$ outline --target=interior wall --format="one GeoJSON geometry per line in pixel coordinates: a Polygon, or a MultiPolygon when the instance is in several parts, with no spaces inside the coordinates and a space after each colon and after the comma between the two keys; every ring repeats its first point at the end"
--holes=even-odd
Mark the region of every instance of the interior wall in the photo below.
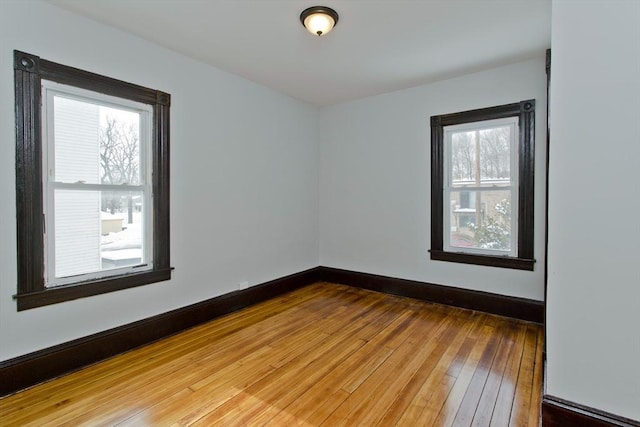
{"type": "Polygon", "coordinates": [[[0,220],[0,361],[151,316],[235,290],[242,281],[252,285],[318,266],[318,195],[317,108],[279,94],[271,90],[193,60],[115,29],[72,14],[40,1],[0,1],[0,220]],[[171,263],[175,270],[170,281],[19,312],[12,297],[16,292],[15,147],[13,49],[25,51],[50,60],[167,92],[172,95],[171,122],[171,263]]]}
{"type": "Polygon", "coordinates": [[[544,298],[543,274],[544,266],[544,230],[546,107],[546,81],[544,52],[540,52],[540,57],[523,62],[457,78],[320,109],[320,265],[539,300],[544,298]],[[533,272],[430,260],[430,116],[517,102],[526,99],[536,99],[535,234],[534,256],[537,261],[533,272]]]}
{"type": "Polygon", "coordinates": [[[552,9],[551,127],[549,219],[549,270],[547,302],[547,394],[640,421],[640,276],[637,265],[639,255],[640,225],[635,213],[640,211],[640,189],[638,182],[640,161],[640,2],[609,0],[574,2],[555,0],[552,9]]]}

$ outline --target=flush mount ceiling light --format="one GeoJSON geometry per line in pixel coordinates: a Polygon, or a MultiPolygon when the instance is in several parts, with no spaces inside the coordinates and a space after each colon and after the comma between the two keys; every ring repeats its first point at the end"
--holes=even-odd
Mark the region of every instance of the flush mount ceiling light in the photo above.
{"type": "Polygon", "coordinates": [[[312,34],[320,36],[324,35],[331,31],[338,21],[338,15],[336,11],[328,7],[320,6],[314,6],[304,10],[300,16],[300,20],[304,27],[312,34]]]}

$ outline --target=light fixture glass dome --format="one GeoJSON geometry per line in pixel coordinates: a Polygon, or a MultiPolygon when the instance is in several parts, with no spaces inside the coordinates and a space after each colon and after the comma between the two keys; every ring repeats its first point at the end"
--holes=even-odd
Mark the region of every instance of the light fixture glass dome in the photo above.
{"type": "Polygon", "coordinates": [[[338,14],[333,9],[322,6],[315,6],[304,10],[300,15],[300,19],[305,28],[312,34],[320,36],[324,35],[331,31],[338,21],[338,14]]]}

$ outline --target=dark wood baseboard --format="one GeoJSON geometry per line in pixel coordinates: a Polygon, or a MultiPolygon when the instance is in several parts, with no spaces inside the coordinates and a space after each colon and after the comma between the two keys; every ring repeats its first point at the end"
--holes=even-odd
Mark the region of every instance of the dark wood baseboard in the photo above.
{"type": "Polygon", "coordinates": [[[537,301],[389,277],[325,267],[317,267],[242,290],[237,291],[132,323],[11,359],[0,363],[0,396],[7,395],[74,371],[114,356],[172,335],[227,314],[321,280],[397,295],[465,308],[541,323],[543,319],[543,304],[537,301]]]}
{"type": "Polygon", "coordinates": [[[318,273],[321,280],[397,295],[409,297],[431,302],[443,304],[485,312],[542,324],[544,317],[544,303],[539,301],[447,286],[358,272],[327,267],[320,267],[318,273]]]}
{"type": "Polygon", "coordinates": [[[0,363],[0,396],[8,395],[40,383],[77,370],[81,368],[177,333],[227,314],[266,300],[278,295],[297,289],[317,281],[318,268],[313,268],[308,270],[271,281],[243,290],[237,291],[135,322],[8,360],[0,363]]]}
{"type": "Polygon", "coordinates": [[[542,401],[542,423],[543,427],[608,427],[612,426],[627,427],[636,427],[640,426],[640,421],[636,421],[622,417],[562,399],[553,396],[545,395],[542,401]]]}

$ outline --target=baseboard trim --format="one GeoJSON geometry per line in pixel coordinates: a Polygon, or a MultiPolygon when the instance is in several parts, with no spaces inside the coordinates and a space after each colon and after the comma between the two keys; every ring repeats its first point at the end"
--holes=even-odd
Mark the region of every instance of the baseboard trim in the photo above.
{"type": "Polygon", "coordinates": [[[339,269],[328,267],[320,267],[318,273],[321,280],[397,295],[409,297],[426,301],[475,310],[542,324],[544,320],[544,303],[540,301],[514,297],[423,282],[339,269]]]}
{"type": "Polygon", "coordinates": [[[5,396],[68,373],[169,336],[230,313],[270,299],[276,296],[302,287],[317,281],[319,267],[304,271],[242,290],[233,292],[125,325],[11,359],[0,363],[0,396],[5,396]]]}
{"type": "Polygon", "coordinates": [[[305,271],[270,281],[244,290],[240,290],[115,328],[4,361],[0,363],[0,397],[14,393],[117,355],[153,342],[230,313],[267,300],[273,297],[305,286],[321,280],[448,305],[476,310],[539,323],[543,321],[543,302],[421,282],[327,267],[316,267],[305,271]]]}
{"type": "Polygon", "coordinates": [[[607,427],[611,426],[626,427],[636,427],[640,426],[640,422],[622,417],[586,406],[552,396],[544,394],[542,402],[542,427],[607,427]]]}

